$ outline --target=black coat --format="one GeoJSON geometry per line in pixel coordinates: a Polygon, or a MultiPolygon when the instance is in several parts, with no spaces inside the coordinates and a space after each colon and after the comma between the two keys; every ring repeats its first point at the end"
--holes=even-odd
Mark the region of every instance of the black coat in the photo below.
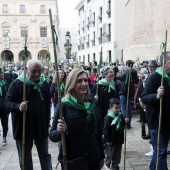
{"type": "Polygon", "coordinates": [[[116,125],[114,124],[115,125],[111,125],[111,122],[115,119],[109,116],[107,114],[104,119],[104,126],[103,130],[104,138],[105,142],[111,142],[113,146],[114,145],[119,145],[124,143],[124,134],[125,118],[124,119],[123,115],[121,115],[122,125],[121,129],[122,128],[120,131],[117,131],[116,129],[116,125]]]}
{"type": "MultiPolygon", "coordinates": [[[[65,137],[66,143],[66,150],[67,160],[71,160],[82,156],[87,150],[88,156],[87,155],[88,164],[92,163],[99,159],[104,159],[104,154],[102,140],[102,132],[100,120],[99,110],[96,102],[94,109],[94,114],[96,114],[97,118],[97,134],[95,134],[94,127],[94,123],[93,116],[90,120],[88,124],[87,123],[86,117],[87,115],[85,111],[79,110],[69,106],[64,103],[62,103],[63,113],[67,126],[67,133],[65,137]],[[88,135],[87,133],[88,130],[88,135]]],[[[57,104],[57,107],[50,132],[49,135],[50,140],[54,142],[58,142],[61,140],[61,136],[59,132],[55,129],[57,129],[57,121],[59,118],[59,109],[57,104]]],[[[60,162],[61,159],[62,161],[62,148],[60,145],[60,150],[58,158],[60,162]]],[[[95,101],[90,101],[93,102],[95,101]]]]}
{"type": "MultiPolygon", "coordinates": [[[[33,86],[26,86],[26,101],[28,101],[28,105],[26,113],[26,138],[33,139],[40,139],[42,140],[48,137],[48,131],[50,116],[50,97],[49,86],[48,84],[45,80],[41,88],[42,95],[44,100],[41,99],[40,95],[36,89],[35,90],[33,86]]],[[[23,84],[24,83],[17,79],[13,81],[9,87],[8,92],[6,97],[5,106],[9,111],[11,111],[12,120],[13,132],[14,139],[19,140],[23,139],[22,138],[23,120],[23,116],[22,112],[20,112],[19,108],[20,104],[23,100],[23,84]]]]}
{"type": "MultiPolygon", "coordinates": [[[[5,99],[7,91],[7,88],[5,83],[5,86],[2,87],[2,96],[0,96],[0,108],[3,108],[4,110],[5,106],[5,99]]],[[[4,81],[5,81],[5,80],[4,79],[4,81]]]]}
{"type": "Polygon", "coordinates": [[[13,75],[8,73],[4,73],[4,79],[6,80],[7,84],[7,90],[12,82],[13,81],[19,76],[17,74],[13,72],[13,75]]]}
{"type": "MultiPolygon", "coordinates": [[[[157,98],[157,90],[161,85],[161,75],[156,72],[153,72],[149,77],[146,84],[144,91],[141,98],[144,103],[146,104],[147,114],[148,125],[151,130],[155,130],[158,129],[159,121],[160,104],[160,100],[158,99],[157,98]]],[[[169,86],[167,81],[165,79],[164,82],[164,93],[162,107],[162,124],[161,126],[163,130],[169,130],[170,128],[170,113],[169,115],[170,109],[169,107],[170,103],[170,86],[169,86]]]]}
{"type": "MultiPolygon", "coordinates": [[[[126,85],[125,83],[126,79],[127,74],[128,76],[129,70],[126,70],[120,74],[116,76],[116,80],[120,80],[119,85],[119,95],[122,95],[127,96],[128,85],[128,81],[126,85]]],[[[134,83],[135,85],[138,81],[138,78],[137,71],[133,69],[131,70],[132,82],[130,83],[130,87],[129,96],[133,96],[133,95],[135,91],[134,83]]]]}

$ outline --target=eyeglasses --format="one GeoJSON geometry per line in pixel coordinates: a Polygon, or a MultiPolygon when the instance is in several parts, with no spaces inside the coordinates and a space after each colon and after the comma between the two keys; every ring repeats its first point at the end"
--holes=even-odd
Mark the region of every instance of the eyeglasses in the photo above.
{"type": "Polygon", "coordinates": [[[35,69],[31,70],[30,68],[30,72],[33,74],[39,73],[39,75],[42,71],[42,69],[40,70],[33,70],[35,69]]]}
{"type": "Polygon", "coordinates": [[[14,67],[12,66],[7,66],[10,67],[14,67]]]}

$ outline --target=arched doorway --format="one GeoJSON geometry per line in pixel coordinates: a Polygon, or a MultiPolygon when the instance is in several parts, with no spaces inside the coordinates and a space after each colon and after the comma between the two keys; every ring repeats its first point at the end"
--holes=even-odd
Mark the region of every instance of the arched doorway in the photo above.
{"type": "MultiPolygon", "coordinates": [[[[23,61],[23,57],[24,51],[23,49],[19,54],[19,62],[22,62],[23,61]]],[[[28,50],[28,56],[26,60],[27,61],[32,58],[32,56],[30,52],[28,50]]]]}
{"type": "Polygon", "coordinates": [[[46,50],[41,50],[38,54],[38,58],[44,65],[46,62],[46,55],[48,51],[46,50]]]}
{"type": "Polygon", "coordinates": [[[1,65],[5,65],[10,62],[14,62],[14,57],[13,53],[9,50],[4,50],[1,54],[1,56],[0,61],[1,59],[0,63],[1,65]]]}

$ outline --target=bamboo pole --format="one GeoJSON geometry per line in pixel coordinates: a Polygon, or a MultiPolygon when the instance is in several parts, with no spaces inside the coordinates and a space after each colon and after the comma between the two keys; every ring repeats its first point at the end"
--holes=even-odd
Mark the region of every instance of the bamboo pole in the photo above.
{"type": "MultiPolygon", "coordinates": [[[[162,104],[163,98],[161,95],[160,102],[160,108],[159,123],[158,132],[157,147],[157,159],[156,166],[156,170],[158,170],[159,166],[159,154],[160,140],[160,132],[161,128],[162,114],[162,104]]],[[[166,31],[165,40],[164,53],[163,62],[162,71],[161,86],[163,86],[164,82],[164,69],[165,63],[166,53],[167,39],[167,29],[166,31]]]]}
{"type": "MultiPolygon", "coordinates": [[[[126,110],[126,119],[128,116],[128,111],[129,103],[129,99],[130,85],[130,81],[131,75],[132,65],[130,65],[130,72],[128,74],[128,90],[127,95],[126,110]]],[[[124,141],[124,170],[126,169],[126,136],[127,126],[127,122],[125,122],[125,126],[124,141]]]]}
{"type": "MultiPolygon", "coordinates": [[[[25,170],[25,132],[26,118],[26,111],[24,111],[23,114],[23,125],[22,140],[22,170],[25,170]]],[[[27,57],[26,55],[24,62],[24,76],[23,91],[23,102],[26,102],[26,57],[27,57]]],[[[26,49],[27,36],[25,36],[25,47],[26,49]]]]}
{"type": "MultiPolygon", "coordinates": [[[[56,70],[57,80],[58,96],[59,109],[60,119],[63,120],[62,102],[61,101],[61,92],[59,87],[60,87],[59,77],[58,72],[58,62],[56,48],[54,33],[54,27],[52,19],[52,16],[51,9],[49,9],[50,22],[51,26],[52,38],[53,43],[54,55],[56,70]]],[[[64,170],[67,170],[67,166],[66,153],[65,135],[64,133],[61,133],[62,144],[63,158],[63,162],[64,170]]]]}
{"type": "Polygon", "coordinates": [[[99,82],[100,70],[100,66],[102,62],[102,48],[101,46],[101,51],[99,64],[98,69],[98,77],[96,89],[96,96],[98,96],[99,82]]]}

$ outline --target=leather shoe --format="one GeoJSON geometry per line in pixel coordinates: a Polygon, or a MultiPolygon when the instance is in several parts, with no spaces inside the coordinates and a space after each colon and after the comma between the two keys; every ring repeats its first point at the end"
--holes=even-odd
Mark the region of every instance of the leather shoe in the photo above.
{"type": "Polygon", "coordinates": [[[144,139],[151,139],[151,137],[149,133],[148,135],[141,137],[144,139]]]}

